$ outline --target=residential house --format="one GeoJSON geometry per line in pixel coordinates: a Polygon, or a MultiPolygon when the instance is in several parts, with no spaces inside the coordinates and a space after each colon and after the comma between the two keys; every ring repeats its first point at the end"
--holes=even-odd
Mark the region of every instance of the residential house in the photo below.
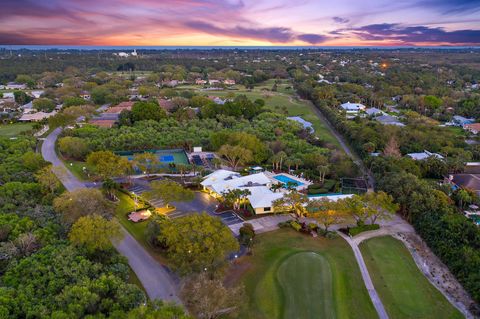
{"type": "Polygon", "coordinates": [[[473,174],[480,174],[480,162],[467,162],[466,164],[465,162],[464,173],[473,174]]]}
{"type": "Polygon", "coordinates": [[[347,115],[356,115],[362,111],[364,111],[366,108],[367,107],[362,104],[358,103],[352,103],[348,102],[340,105],[341,108],[345,111],[346,111],[347,115]]]}
{"type": "Polygon", "coordinates": [[[210,85],[213,85],[221,83],[221,81],[219,80],[213,79],[211,79],[208,81],[210,85]]]}
{"type": "Polygon", "coordinates": [[[223,83],[226,85],[234,85],[236,84],[235,80],[231,79],[225,79],[223,83]]]}
{"type": "Polygon", "coordinates": [[[406,155],[406,156],[410,157],[415,160],[422,161],[420,160],[425,160],[431,157],[434,157],[443,160],[444,158],[442,155],[435,153],[430,152],[425,150],[424,152],[416,153],[410,153],[406,155]]]}
{"type": "Polygon", "coordinates": [[[207,81],[202,79],[196,79],[195,82],[196,85],[203,85],[207,84],[207,81]]]}
{"type": "Polygon", "coordinates": [[[20,110],[21,108],[23,111],[23,113],[30,113],[32,112],[34,108],[33,106],[33,102],[31,100],[30,102],[24,105],[20,106],[20,110]]]}
{"type": "Polygon", "coordinates": [[[462,127],[467,124],[471,124],[475,123],[475,119],[470,118],[466,118],[462,116],[456,115],[454,115],[452,120],[453,124],[457,126],[462,126],[462,127]]]}
{"type": "Polygon", "coordinates": [[[10,90],[23,90],[27,88],[27,85],[25,84],[17,83],[13,82],[9,82],[5,87],[5,89],[10,90]]]}
{"type": "Polygon", "coordinates": [[[369,108],[365,110],[365,112],[367,115],[368,116],[375,116],[384,114],[385,113],[381,110],[377,108],[369,108]]]}
{"type": "Polygon", "coordinates": [[[103,113],[119,114],[124,110],[131,110],[133,105],[136,102],[130,101],[125,101],[127,102],[122,102],[115,106],[109,108],[103,113]]]}
{"type": "Polygon", "coordinates": [[[175,105],[171,100],[163,99],[158,99],[159,106],[163,109],[168,112],[170,112],[174,110],[176,106],[175,105]]]}
{"type": "Polygon", "coordinates": [[[93,119],[89,121],[89,124],[100,127],[105,128],[111,128],[116,122],[116,120],[102,119],[93,119]]]}
{"type": "Polygon", "coordinates": [[[24,114],[18,119],[18,121],[25,122],[37,122],[48,118],[55,115],[57,112],[54,111],[50,113],[40,112],[24,114]]]}
{"type": "Polygon", "coordinates": [[[480,123],[475,123],[471,124],[466,124],[462,127],[466,130],[476,135],[477,134],[480,132],[480,123]]]}
{"type": "Polygon", "coordinates": [[[375,117],[375,120],[379,122],[384,125],[390,125],[401,126],[405,126],[404,124],[400,122],[396,116],[386,115],[383,115],[375,117]]]}
{"type": "Polygon", "coordinates": [[[449,182],[457,187],[474,191],[476,194],[480,196],[480,174],[454,174],[449,176],[449,182]]]}
{"type": "Polygon", "coordinates": [[[89,92],[85,91],[83,91],[82,93],[81,91],[80,97],[84,99],[85,100],[90,100],[91,98],[91,96],[89,92]]]}
{"type": "Polygon", "coordinates": [[[43,95],[44,91],[42,90],[34,90],[36,91],[31,91],[30,94],[32,96],[35,98],[39,98],[43,95]]]}
{"type": "Polygon", "coordinates": [[[305,128],[303,129],[310,130],[313,134],[314,130],[313,125],[311,122],[305,120],[301,117],[297,116],[292,116],[294,117],[287,117],[287,119],[289,119],[299,123],[305,128]]]}

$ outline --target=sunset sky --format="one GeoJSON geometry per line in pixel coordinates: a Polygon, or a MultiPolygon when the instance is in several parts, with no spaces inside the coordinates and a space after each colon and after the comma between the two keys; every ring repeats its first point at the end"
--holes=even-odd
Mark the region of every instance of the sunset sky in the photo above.
{"type": "Polygon", "coordinates": [[[200,45],[219,46],[296,45],[347,46],[366,45],[480,45],[480,0],[299,0],[293,1],[277,0],[65,0],[0,0],[0,44],[91,45],[200,45]]]}

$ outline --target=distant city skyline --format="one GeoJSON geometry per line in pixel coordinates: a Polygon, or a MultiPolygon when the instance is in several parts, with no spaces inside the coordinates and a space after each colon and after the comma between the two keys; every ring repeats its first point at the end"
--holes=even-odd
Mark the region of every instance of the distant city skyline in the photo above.
{"type": "Polygon", "coordinates": [[[295,1],[253,0],[138,0],[134,1],[124,0],[3,0],[0,12],[0,44],[23,45],[33,44],[46,45],[123,45],[224,46],[309,46],[313,45],[324,46],[476,46],[480,45],[480,1],[476,0],[399,0],[395,1],[379,0],[352,1],[346,0],[329,1],[299,0],[295,1]]]}

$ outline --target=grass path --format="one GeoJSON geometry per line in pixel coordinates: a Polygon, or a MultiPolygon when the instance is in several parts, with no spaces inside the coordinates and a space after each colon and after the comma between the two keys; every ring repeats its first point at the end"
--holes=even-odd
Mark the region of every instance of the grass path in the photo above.
{"type": "Polygon", "coordinates": [[[257,236],[253,256],[244,257],[240,262],[249,267],[242,275],[239,280],[245,284],[249,302],[247,309],[241,314],[240,318],[266,318],[270,319],[297,318],[376,318],[377,315],[364,284],[357,264],[350,247],[342,238],[330,239],[309,237],[289,229],[281,229],[276,231],[263,234],[257,236]]]}
{"type": "Polygon", "coordinates": [[[390,319],[417,318],[427,319],[456,318],[463,318],[460,312],[452,305],[448,301],[428,280],[421,272],[418,268],[406,247],[399,241],[389,236],[384,236],[370,239],[360,244],[360,247],[375,287],[385,307],[390,319]]]}

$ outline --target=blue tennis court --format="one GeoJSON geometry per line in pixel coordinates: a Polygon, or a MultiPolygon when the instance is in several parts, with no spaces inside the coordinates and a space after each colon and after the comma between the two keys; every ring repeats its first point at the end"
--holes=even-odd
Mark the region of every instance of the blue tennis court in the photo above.
{"type": "Polygon", "coordinates": [[[160,155],[159,158],[160,162],[174,162],[175,159],[173,155],[160,155]]]}

